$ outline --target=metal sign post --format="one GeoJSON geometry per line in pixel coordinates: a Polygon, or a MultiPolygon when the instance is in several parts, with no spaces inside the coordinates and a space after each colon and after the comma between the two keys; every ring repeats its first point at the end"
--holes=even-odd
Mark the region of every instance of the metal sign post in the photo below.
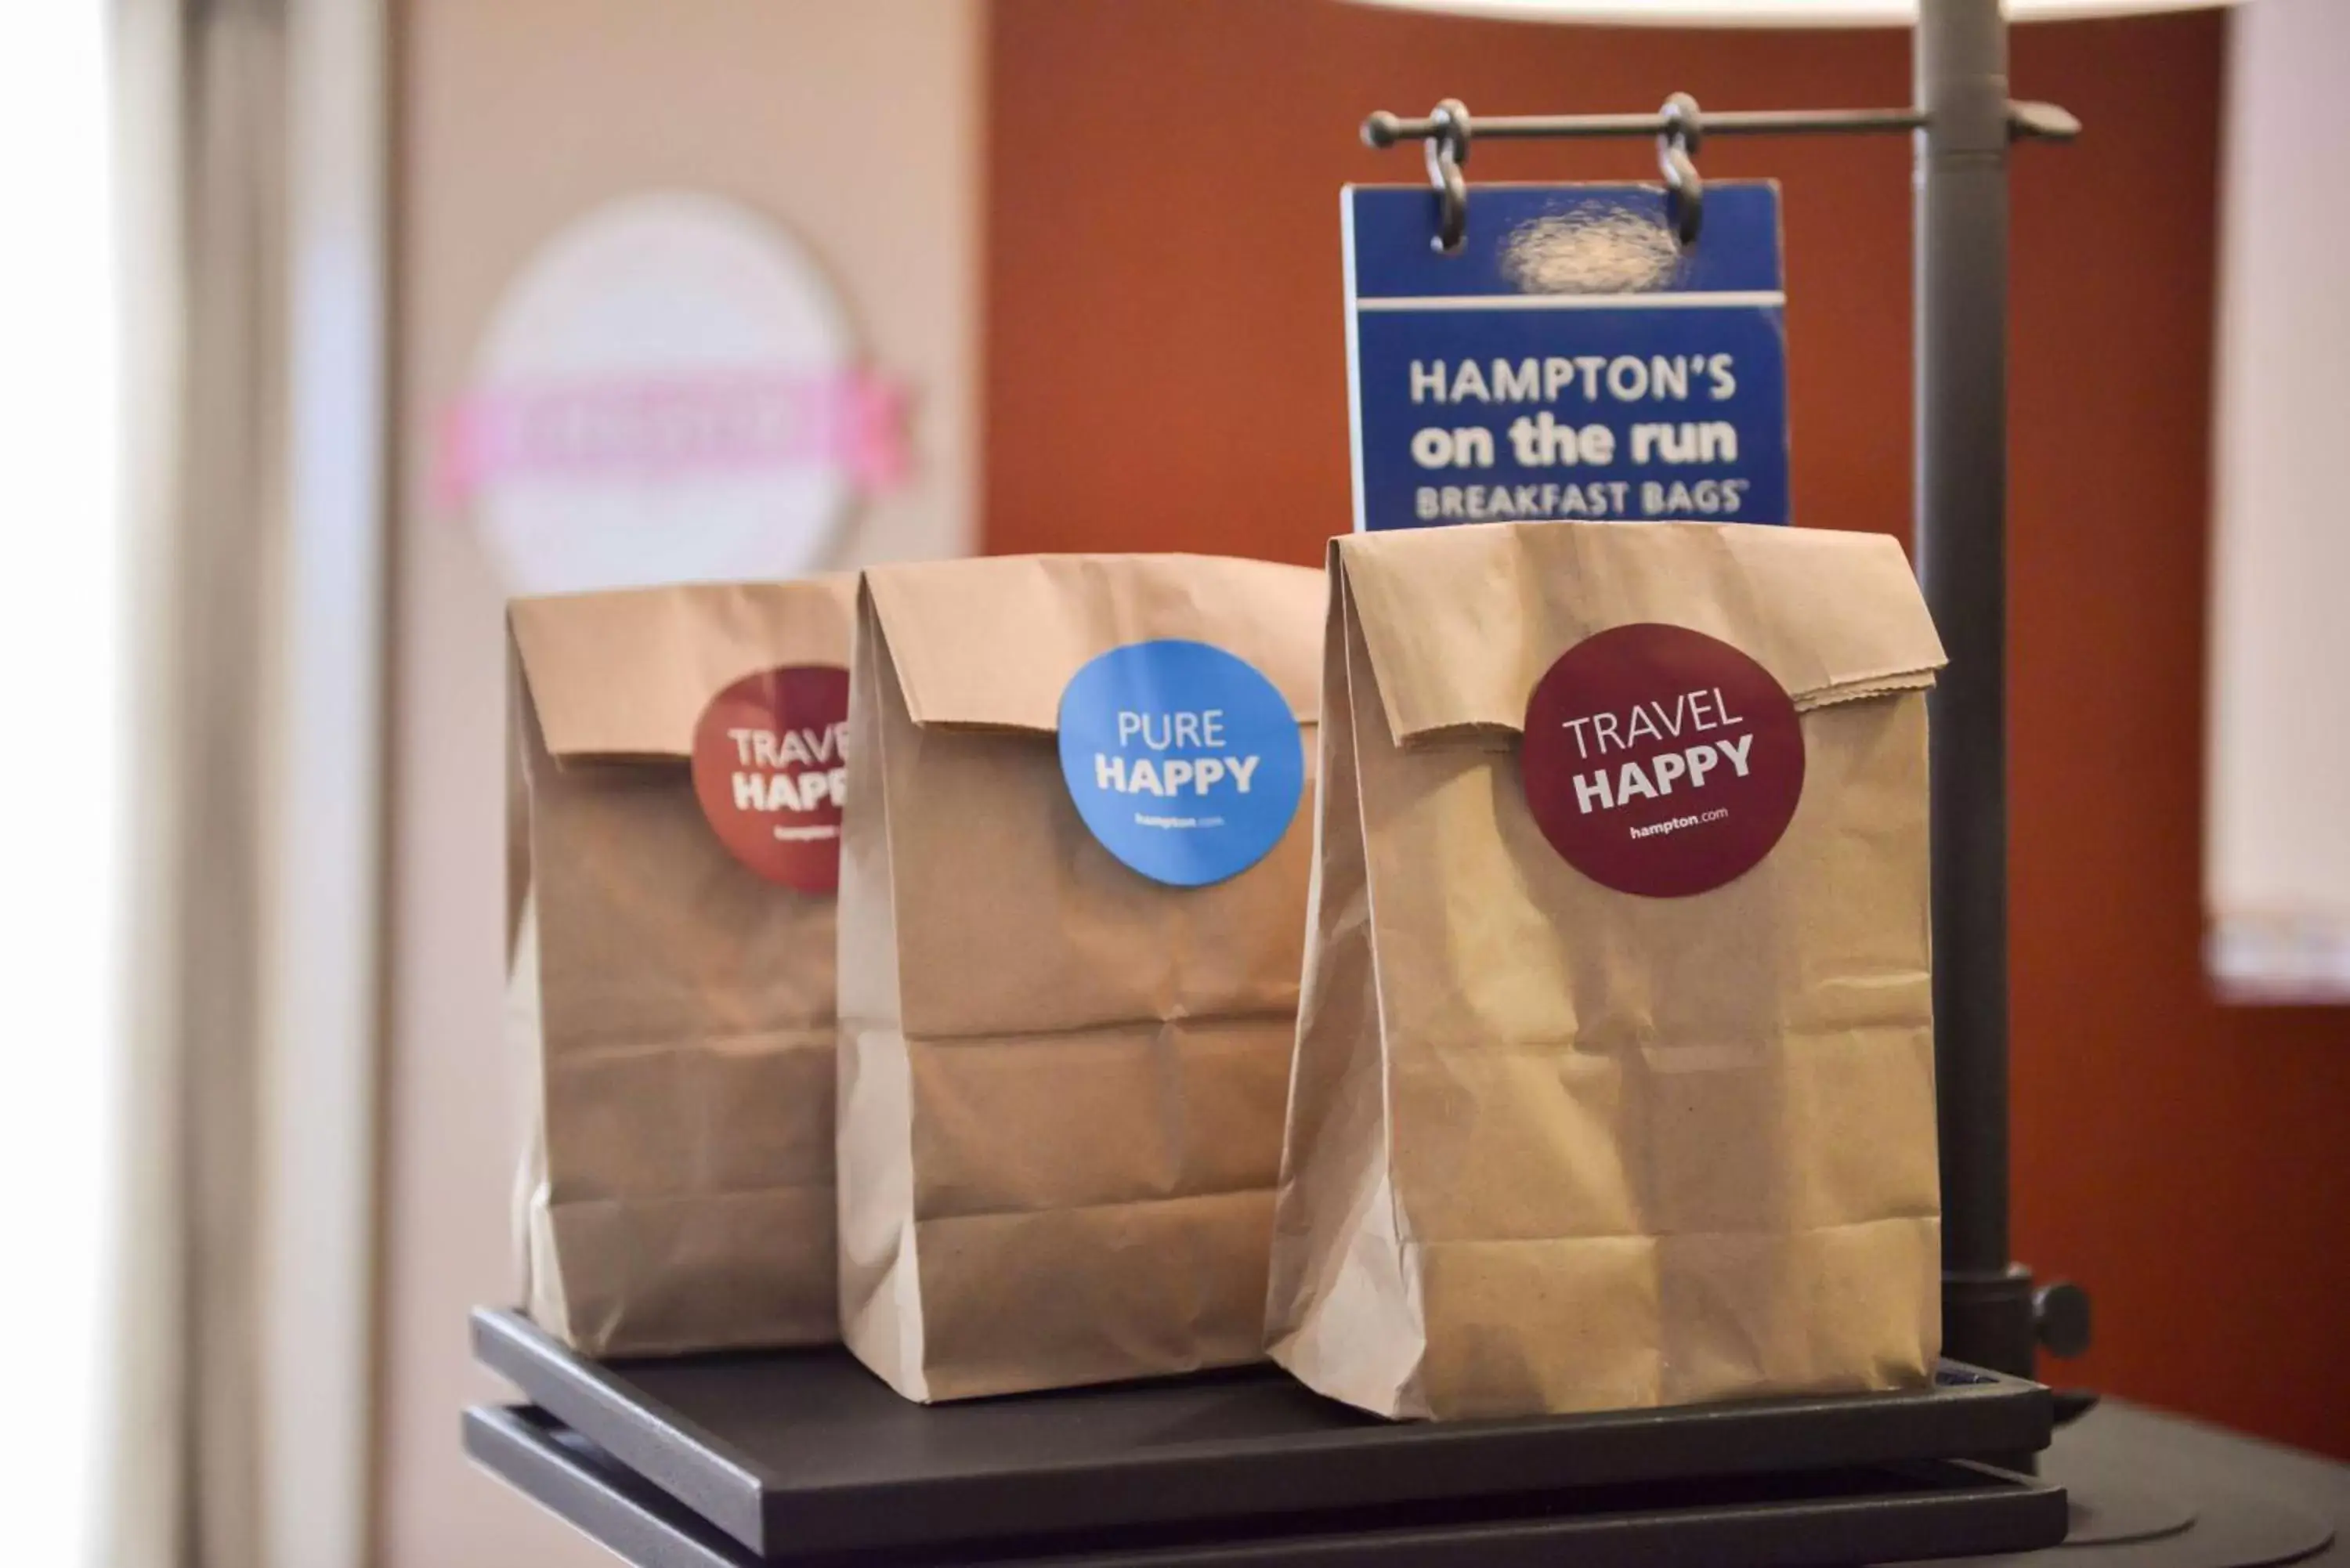
{"type": "Polygon", "coordinates": [[[2006,26],[1997,0],[1924,0],[1912,48],[1916,96],[1925,123],[1916,140],[1914,550],[1918,576],[1950,661],[1929,695],[1934,1018],[1943,1216],[1945,1343],[1952,1355],[2029,1376],[2035,1338],[2031,1279],[2010,1252],[2005,649],[2006,314],[2009,137],[2006,26]]]}

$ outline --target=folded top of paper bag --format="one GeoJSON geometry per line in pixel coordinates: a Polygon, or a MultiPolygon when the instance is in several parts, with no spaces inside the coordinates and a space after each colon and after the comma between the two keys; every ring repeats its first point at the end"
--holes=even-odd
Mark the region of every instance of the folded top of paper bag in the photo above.
{"type": "Polygon", "coordinates": [[[852,639],[856,576],[843,574],[803,580],[750,584],[691,585],[539,597],[513,600],[507,608],[512,635],[548,752],[554,757],[689,757],[697,721],[714,695],[743,676],[788,664],[846,665],[852,639]]]}
{"type": "Polygon", "coordinates": [[[1063,692],[1079,668],[1114,648],[1163,638],[1211,643],[1254,666],[1283,693],[1299,722],[1312,724],[1319,715],[1319,647],[1295,628],[1320,626],[1326,589],[1320,572],[1245,559],[1169,554],[1114,556],[1066,555],[991,558],[876,568],[866,578],[914,722],[918,725],[1053,733],[1063,692]]]}
{"type": "Polygon", "coordinates": [[[1524,719],[1528,693],[1562,649],[1602,630],[1634,622],[1667,622],[1703,632],[1743,649],[1772,673],[1800,711],[1881,691],[1925,687],[1947,659],[1897,540],[1879,535],[1699,524],[1481,524],[1351,535],[1333,542],[1360,619],[1390,729],[1399,743],[1456,732],[1516,732],[1524,719]]]}

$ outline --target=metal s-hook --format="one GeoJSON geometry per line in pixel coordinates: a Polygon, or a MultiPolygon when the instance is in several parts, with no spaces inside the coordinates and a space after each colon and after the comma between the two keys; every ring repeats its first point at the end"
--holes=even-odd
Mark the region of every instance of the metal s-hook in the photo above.
{"type": "MultiPolygon", "coordinates": [[[[1697,242],[1701,225],[1704,186],[1695,161],[1702,141],[1703,123],[1699,103],[1688,93],[1675,92],[1656,115],[1501,119],[1488,122],[1495,134],[1510,136],[1584,135],[1639,135],[1655,126],[1659,161],[1666,187],[1666,223],[1684,249],[1697,242]]],[[[1370,114],[1361,125],[1362,140],[1373,149],[1386,149],[1407,138],[1421,139],[1430,182],[1439,198],[1439,224],[1430,247],[1441,254],[1458,254],[1465,238],[1468,191],[1462,169],[1471,151],[1472,123],[1465,104],[1454,98],[1440,101],[1423,121],[1407,121],[1386,110],[1370,114]]],[[[1861,110],[1811,113],[1753,112],[1726,115],[1722,125],[1729,130],[1764,131],[1908,130],[1920,123],[1914,110],[1861,110]]]]}
{"type": "Polygon", "coordinates": [[[1694,161],[1701,144],[1702,126],[1699,105],[1690,94],[1675,92],[1663,103],[1659,117],[1665,126],[1657,138],[1659,161],[1666,187],[1666,215],[1679,244],[1685,249],[1697,242],[1702,221],[1703,182],[1694,161]]]}
{"type": "Polygon", "coordinates": [[[1439,230],[1431,239],[1431,248],[1442,254],[1458,254],[1465,237],[1467,191],[1461,168],[1470,156],[1471,142],[1471,118],[1461,100],[1450,99],[1440,101],[1430,114],[1430,132],[1423,144],[1429,177],[1440,199],[1439,230]]]}

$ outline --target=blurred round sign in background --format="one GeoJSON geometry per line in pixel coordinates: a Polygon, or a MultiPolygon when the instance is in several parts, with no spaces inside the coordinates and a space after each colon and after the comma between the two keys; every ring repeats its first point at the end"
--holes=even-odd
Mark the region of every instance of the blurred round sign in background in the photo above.
{"type": "Polygon", "coordinates": [[[781,226],[735,202],[692,192],[633,195],[592,211],[555,234],[509,285],[480,344],[472,388],[446,412],[438,433],[432,487],[441,508],[471,515],[511,593],[532,594],[675,582],[790,576],[823,567],[858,495],[889,487],[903,471],[904,397],[864,366],[847,310],[823,271],[781,226]]]}

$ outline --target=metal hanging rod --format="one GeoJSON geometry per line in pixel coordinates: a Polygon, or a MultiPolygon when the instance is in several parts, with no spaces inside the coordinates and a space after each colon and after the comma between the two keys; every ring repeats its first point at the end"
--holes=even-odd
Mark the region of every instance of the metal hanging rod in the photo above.
{"type": "MultiPolygon", "coordinates": [[[[1877,133],[1923,130],[1928,120],[1922,109],[1902,108],[1804,110],[1707,111],[1702,123],[1705,135],[1755,135],[1877,133]]],[[[1662,110],[1648,113],[1473,117],[1470,127],[1477,139],[1634,138],[1665,135],[1674,125],[1662,110]]],[[[2079,119],[2057,105],[2013,100],[2007,108],[2012,139],[2068,141],[2080,134],[2079,119]]],[[[1445,121],[1437,117],[1406,119],[1386,110],[1367,116],[1360,131],[1367,146],[1388,150],[1404,140],[1435,139],[1446,134],[1445,121]]]]}
{"type": "MultiPolygon", "coordinates": [[[[1361,137],[1373,149],[1389,149],[1409,139],[1423,141],[1430,180],[1439,197],[1439,222],[1430,245],[1441,254],[1457,254],[1467,232],[1467,187],[1462,169],[1476,140],[1487,139],[1654,137],[1666,190],[1666,222],[1682,246],[1694,244],[1701,228],[1704,183],[1694,160],[1706,135],[1840,133],[1928,130],[1931,120],[1924,109],[1731,111],[1706,115],[1690,94],[1675,93],[1653,114],[1474,118],[1459,99],[1442,99],[1424,119],[1406,120],[1388,111],[1375,111],[1362,123],[1361,137]]],[[[2008,140],[2071,140],[2081,130],[2077,119],[2052,104],[2007,100],[2002,113],[2008,140]]]]}

